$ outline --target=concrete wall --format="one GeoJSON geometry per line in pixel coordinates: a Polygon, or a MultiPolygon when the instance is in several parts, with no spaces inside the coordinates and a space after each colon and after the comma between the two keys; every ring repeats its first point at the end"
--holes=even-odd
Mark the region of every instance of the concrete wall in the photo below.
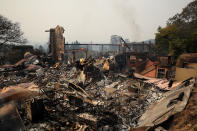
{"type": "Polygon", "coordinates": [[[197,64],[195,63],[190,63],[192,64],[188,64],[187,67],[188,68],[182,68],[176,67],[175,80],[180,81],[182,81],[187,79],[191,77],[197,77],[197,64]]]}

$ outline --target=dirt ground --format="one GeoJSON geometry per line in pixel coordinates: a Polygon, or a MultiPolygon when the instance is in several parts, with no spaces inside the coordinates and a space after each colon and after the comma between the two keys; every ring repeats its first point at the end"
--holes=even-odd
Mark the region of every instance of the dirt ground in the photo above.
{"type": "Polygon", "coordinates": [[[170,126],[169,131],[197,131],[197,120],[196,122],[197,116],[197,88],[194,88],[192,92],[191,96],[186,107],[186,109],[181,112],[176,114],[173,119],[170,126]]]}

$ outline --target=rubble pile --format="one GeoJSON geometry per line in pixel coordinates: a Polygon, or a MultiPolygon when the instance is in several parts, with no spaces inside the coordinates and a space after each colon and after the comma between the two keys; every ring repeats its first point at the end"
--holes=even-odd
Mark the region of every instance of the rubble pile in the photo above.
{"type": "MultiPolygon", "coordinates": [[[[106,76],[96,67],[90,62],[84,65],[84,67],[80,69],[79,67],[75,66],[68,66],[63,64],[56,67],[43,68],[41,67],[35,70],[31,70],[31,72],[25,72],[26,68],[25,67],[22,74],[18,69],[16,72],[9,72],[9,75],[2,74],[1,88],[5,86],[13,85],[24,82],[33,82],[38,86],[41,93],[38,97],[34,97],[34,101],[42,100],[45,108],[45,112],[42,120],[37,123],[28,120],[27,115],[22,114],[22,118],[27,129],[48,130],[58,129],[63,130],[67,130],[71,128],[74,130],[78,128],[85,128],[95,130],[106,128],[114,130],[118,130],[127,129],[131,127],[135,127],[137,125],[137,121],[142,114],[150,104],[158,100],[162,97],[162,92],[158,89],[154,88],[149,84],[145,84],[141,81],[128,78],[121,77],[118,73],[114,73],[114,77],[112,78],[106,76]]],[[[28,62],[24,62],[24,64],[29,66],[28,62]]],[[[33,62],[34,65],[39,63],[37,62],[33,62]]],[[[24,108],[27,106],[20,106],[24,108]]],[[[24,109],[19,109],[20,110],[26,110],[24,109]]]]}
{"type": "MultiPolygon", "coordinates": [[[[139,126],[139,120],[143,114],[147,111],[152,104],[159,102],[162,98],[166,98],[166,94],[167,90],[160,88],[152,83],[146,81],[141,78],[129,78],[127,74],[123,74],[113,71],[107,73],[103,70],[101,70],[102,66],[95,66],[96,61],[88,60],[81,64],[77,61],[74,65],[58,64],[54,66],[49,66],[41,67],[40,62],[34,59],[34,62],[23,61],[25,67],[11,72],[4,67],[1,72],[0,94],[2,95],[5,88],[15,85],[15,90],[24,88],[15,93],[7,94],[5,98],[0,97],[1,108],[14,101],[15,102],[11,104],[16,106],[22,121],[20,129],[24,129],[32,131],[39,130],[50,130],[48,131],[59,130],[63,131],[66,130],[101,130],[99,131],[108,130],[128,130],[139,126]],[[20,84],[21,83],[30,83],[37,86],[32,89],[36,89],[37,93],[31,93],[34,95],[28,95],[31,90],[26,86],[29,84],[22,84],[22,88],[20,84]],[[29,65],[36,66],[38,68],[30,68],[29,65]],[[5,99],[8,101],[1,101],[5,99]]],[[[13,70],[16,67],[10,66],[13,70]]]]}

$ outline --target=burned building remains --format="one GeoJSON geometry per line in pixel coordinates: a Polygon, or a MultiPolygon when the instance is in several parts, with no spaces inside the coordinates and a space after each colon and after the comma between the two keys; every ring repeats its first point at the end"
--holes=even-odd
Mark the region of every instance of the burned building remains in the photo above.
{"type": "Polygon", "coordinates": [[[65,38],[63,37],[64,29],[64,28],[58,25],[54,28],[50,28],[52,29],[46,31],[46,32],[50,32],[50,39],[49,50],[50,54],[52,57],[52,59],[54,62],[63,61],[64,59],[65,52],[64,51],[65,38]]]}

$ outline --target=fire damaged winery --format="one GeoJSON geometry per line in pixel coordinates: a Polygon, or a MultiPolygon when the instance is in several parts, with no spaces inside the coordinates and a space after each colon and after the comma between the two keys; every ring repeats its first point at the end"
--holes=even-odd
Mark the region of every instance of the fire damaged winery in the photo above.
{"type": "MultiPolygon", "coordinates": [[[[167,23],[161,27],[159,21],[156,20],[148,25],[151,20],[145,15],[147,21],[137,23],[134,13],[126,13],[132,11],[138,13],[138,6],[142,8],[145,4],[135,4],[135,0],[127,0],[124,4],[123,0],[116,0],[107,2],[95,0],[90,1],[86,0],[78,5],[74,2],[61,0],[55,10],[51,11],[50,8],[56,6],[57,2],[43,0],[45,13],[33,14],[39,10],[39,6],[26,16],[25,20],[17,13],[29,7],[28,3],[23,0],[23,2],[13,2],[17,5],[7,13],[2,10],[0,16],[0,131],[197,131],[197,15],[197,0],[189,0],[178,5],[174,2],[167,0],[164,5],[170,7],[166,11],[169,19],[160,19],[167,23]],[[149,26],[157,22],[158,26],[152,33],[152,39],[147,40],[146,33],[142,31],[144,26],[149,26]],[[64,12],[63,4],[70,4],[65,7],[74,6],[72,18],[66,13],[61,13],[61,20],[59,17],[58,11],[64,12]],[[120,19],[113,18],[113,14],[109,19],[103,10],[108,10],[114,14],[120,12],[120,19]],[[92,14],[102,5],[106,5],[96,15],[92,14]],[[31,42],[35,39],[40,40],[46,38],[46,42],[31,42]],[[131,26],[124,25],[121,21],[126,21],[126,23],[131,23],[131,26]],[[131,28],[132,32],[131,36],[126,28],[131,28]],[[37,16],[46,17],[41,21],[37,16]],[[20,11],[18,3],[23,3],[26,7],[20,4],[20,11]],[[52,19],[48,19],[49,15],[53,15],[52,19]],[[86,3],[88,3],[93,7],[89,8],[86,3]],[[73,20],[72,26],[72,19],[75,14],[77,16],[73,20]],[[121,19],[121,16],[126,16],[126,19],[121,19]],[[107,22],[115,20],[114,24],[107,22]],[[35,16],[37,19],[31,23],[35,16]],[[106,19],[104,23],[100,18],[106,19]],[[86,15],[82,16],[85,9],[86,15]],[[13,18],[14,11],[17,15],[13,18]],[[93,13],[87,13],[90,9],[93,13]],[[82,17],[87,18],[84,22],[82,17]],[[171,7],[174,7],[170,14],[171,7]],[[80,13],[79,17],[75,12],[80,13]],[[106,37],[110,42],[105,41],[106,37]],[[95,22],[91,22],[95,17],[95,22]],[[64,24],[67,20],[69,24],[64,24]],[[84,42],[88,40],[92,42],[84,42]],[[15,20],[21,23],[14,22],[15,20]]],[[[3,0],[1,8],[7,9],[8,4],[12,0],[3,0]]],[[[163,18],[159,11],[154,11],[158,18],[157,19],[163,18]]],[[[162,3],[151,0],[160,7],[162,3]]],[[[149,9],[155,6],[146,4],[149,9]]],[[[37,0],[29,2],[33,5],[37,0]]]]}

